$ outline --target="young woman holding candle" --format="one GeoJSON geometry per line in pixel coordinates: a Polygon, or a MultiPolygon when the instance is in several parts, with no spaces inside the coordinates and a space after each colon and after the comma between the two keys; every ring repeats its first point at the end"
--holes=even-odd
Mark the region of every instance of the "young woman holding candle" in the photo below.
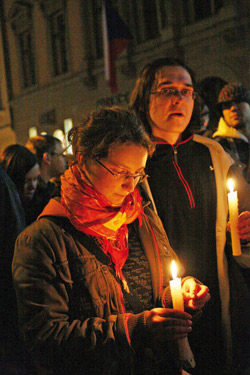
{"type": "Polygon", "coordinates": [[[182,289],[186,312],[172,309],[169,282],[171,278],[171,262],[174,258],[178,264],[178,276],[181,276],[181,267],[175,254],[170,246],[160,221],[148,203],[142,200],[136,185],[145,178],[144,170],[148,155],[152,154],[154,147],[142,126],[131,112],[118,108],[108,108],[95,111],[80,128],[72,128],[71,135],[75,161],[62,177],[61,196],[51,200],[39,219],[23,232],[17,240],[13,264],[13,275],[17,296],[19,311],[20,330],[28,349],[46,374],[54,373],[71,375],[82,374],[144,374],[161,373],[175,375],[181,372],[176,351],[176,340],[187,336],[192,328],[192,315],[196,314],[210,298],[208,288],[191,277],[182,279],[182,289]]]}

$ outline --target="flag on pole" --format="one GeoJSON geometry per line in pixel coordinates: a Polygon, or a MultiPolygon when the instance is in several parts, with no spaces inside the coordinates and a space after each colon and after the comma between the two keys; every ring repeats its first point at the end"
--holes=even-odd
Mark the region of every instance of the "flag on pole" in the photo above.
{"type": "Polygon", "coordinates": [[[128,29],[124,23],[119,16],[116,10],[110,4],[109,0],[102,0],[102,19],[103,39],[104,57],[105,79],[110,87],[113,93],[117,92],[118,88],[117,84],[115,66],[115,62],[117,58],[121,53],[128,45],[131,41],[132,37],[128,29]]]}

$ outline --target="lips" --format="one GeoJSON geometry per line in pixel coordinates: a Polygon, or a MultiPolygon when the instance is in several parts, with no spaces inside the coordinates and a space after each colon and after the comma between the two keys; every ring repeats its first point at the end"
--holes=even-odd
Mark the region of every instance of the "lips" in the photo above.
{"type": "Polygon", "coordinates": [[[184,114],[181,112],[175,112],[171,113],[169,117],[184,117],[184,114]]]}

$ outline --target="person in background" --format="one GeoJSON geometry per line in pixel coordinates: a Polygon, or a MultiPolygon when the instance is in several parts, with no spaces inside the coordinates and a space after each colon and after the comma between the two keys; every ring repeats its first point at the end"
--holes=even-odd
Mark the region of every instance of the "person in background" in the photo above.
{"type": "Polygon", "coordinates": [[[115,107],[96,110],[87,118],[82,126],[71,130],[70,137],[73,146],[74,162],[61,178],[61,196],[50,200],[38,220],[21,233],[16,242],[13,264],[13,277],[18,300],[19,322],[21,334],[30,352],[43,368],[43,373],[96,375],[101,374],[180,374],[181,370],[175,346],[177,339],[186,337],[191,332],[192,318],[199,313],[210,297],[208,288],[192,277],[187,276],[182,279],[182,290],[186,312],[172,309],[169,285],[172,258],[177,261],[180,275],[181,266],[169,243],[160,221],[148,202],[143,202],[136,185],[146,178],[144,171],[147,159],[154,149],[153,144],[134,114],[124,109],[115,107]]]}
{"type": "Polygon", "coordinates": [[[37,135],[39,136],[32,137],[28,140],[25,146],[32,152],[37,155],[38,161],[39,159],[40,170],[37,189],[32,202],[32,209],[30,213],[29,223],[35,220],[49,201],[55,189],[56,185],[55,183],[51,181],[53,179],[58,181],[60,177],[64,172],[66,168],[66,159],[64,154],[64,150],[62,144],[60,140],[50,135],[37,135]]]}
{"type": "Polygon", "coordinates": [[[249,164],[250,138],[250,90],[242,86],[242,84],[234,82],[235,83],[229,83],[221,89],[218,99],[218,106],[221,116],[219,121],[218,128],[213,134],[213,139],[220,143],[225,150],[229,153],[234,160],[243,162],[247,168],[249,164]]]}
{"type": "Polygon", "coordinates": [[[24,354],[19,339],[17,313],[16,298],[12,279],[11,266],[14,250],[15,241],[18,235],[26,226],[24,210],[18,193],[14,183],[2,167],[0,165],[0,255],[0,262],[1,266],[0,279],[0,373],[7,375],[17,374],[26,375],[26,369],[24,359],[24,354]]]}
{"type": "Polygon", "coordinates": [[[26,224],[28,225],[30,221],[29,213],[32,208],[32,200],[37,187],[37,183],[39,172],[39,166],[37,157],[24,146],[17,144],[7,146],[7,147],[1,151],[0,156],[0,164],[5,171],[9,176],[15,184],[17,190],[21,200],[25,212],[26,224]]]}
{"type": "Polygon", "coordinates": [[[203,317],[190,335],[190,341],[196,360],[196,368],[189,371],[193,374],[205,375],[248,374],[250,369],[249,356],[250,328],[249,292],[241,271],[245,260],[245,256],[233,257],[231,246],[227,241],[228,204],[227,199],[227,178],[232,176],[239,194],[240,214],[238,221],[238,230],[241,240],[250,242],[249,186],[245,182],[232,160],[218,143],[211,139],[194,134],[193,130],[199,123],[199,104],[197,100],[195,77],[191,69],[179,59],[162,58],[149,63],[143,69],[130,96],[130,108],[133,109],[156,145],[156,151],[147,163],[146,172],[149,176],[148,183],[158,213],[162,221],[171,245],[178,255],[188,274],[194,274],[210,288],[212,300],[203,313],[203,317]]]}
{"type": "Polygon", "coordinates": [[[200,135],[210,137],[211,133],[209,129],[208,130],[209,120],[209,109],[207,105],[203,99],[201,97],[200,100],[200,109],[201,107],[200,114],[200,125],[198,129],[199,130],[195,130],[195,133],[200,135]]]}

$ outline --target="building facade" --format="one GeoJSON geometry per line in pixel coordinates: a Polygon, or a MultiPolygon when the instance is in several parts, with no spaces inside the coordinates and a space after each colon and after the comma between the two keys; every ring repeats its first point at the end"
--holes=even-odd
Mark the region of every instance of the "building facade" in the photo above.
{"type": "Polygon", "coordinates": [[[158,57],[170,56],[182,58],[196,73],[198,80],[202,82],[213,82],[212,101],[216,102],[219,87],[215,88],[217,81],[240,81],[249,87],[250,79],[249,65],[250,53],[249,25],[250,21],[249,1],[242,0],[109,0],[132,34],[133,40],[116,61],[117,78],[119,90],[113,95],[105,81],[103,51],[101,12],[102,0],[2,0],[1,24],[5,47],[3,51],[7,84],[3,88],[1,79],[1,94],[5,89],[11,116],[10,121],[18,143],[25,144],[32,129],[39,133],[44,132],[54,134],[55,130],[65,132],[65,125],[71,124],[76,125],[80,124],[83,117],[98,106],[115,104],[126,106],[137,75],[145,64],[158,57]]]}

